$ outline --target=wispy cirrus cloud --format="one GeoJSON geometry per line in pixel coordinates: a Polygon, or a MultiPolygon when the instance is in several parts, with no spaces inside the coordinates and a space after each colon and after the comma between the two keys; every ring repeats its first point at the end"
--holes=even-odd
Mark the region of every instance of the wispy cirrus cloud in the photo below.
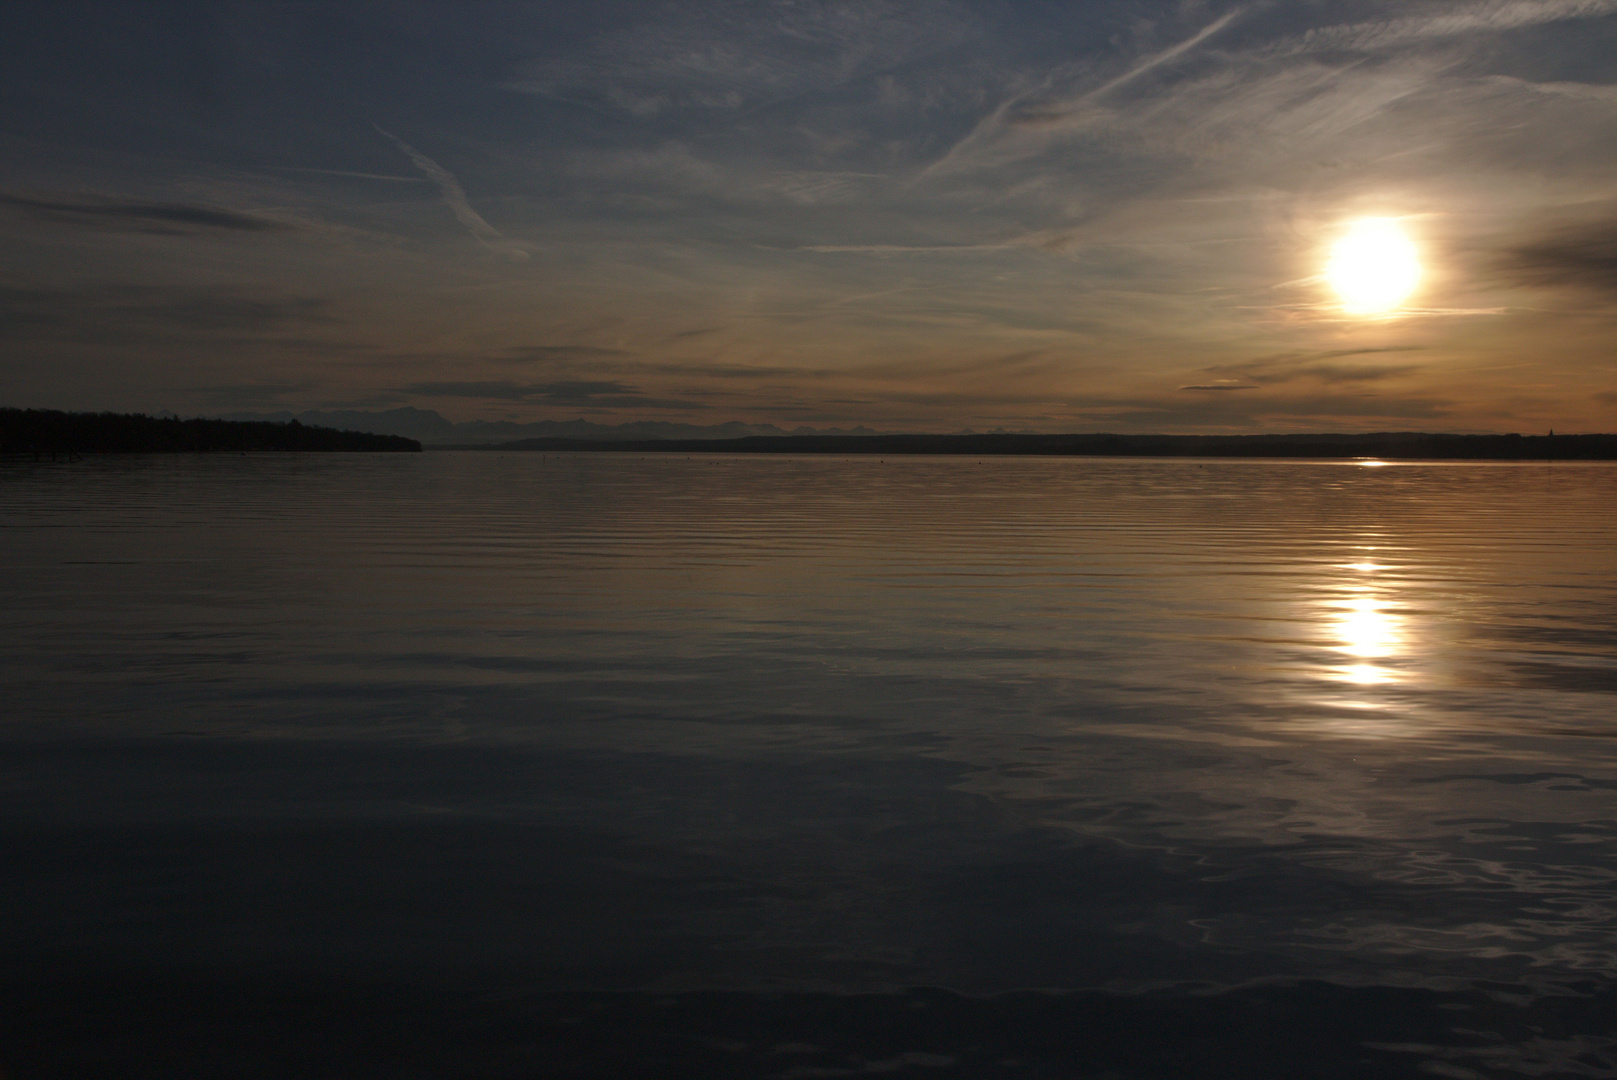
{"type": "Polygon", "coordinates": [[[921,3],[910,0],[777,0],[763,3],[728,2],[668,7],[647,22],[601,37],[584,53],[537,61],[504,84],[508,89],[578,102],[646,118],[677,109],[731,110],[812,91],[821,91],[967,41],[975,20],[966,7],[952,2],[921,3]]]}
{"type": "Polygon", "coordinates": [[[1423,135],[1435,145],[1451,145],[1456,122],[1465,123],[1492,98],[1538,94],[1607,101],[1609,88],[1576,83],[1504,85],[1515,80],[1465,75],[1463,60],[1490,47],[1484,38],[1517,29],[1617,15],[1617,0],[1484,1],[1433,4],[1386,19],[1316,27],[1297,35],[1267,36],[1261,9],[1236,8],[1181,41],[1146,54],[1121,74],[1097,83],[1094,69],[1027,71],[969,133],[918,175],[938,180],[977,170],[1007,169],[1043,157],[1076,140],[1116,153],[1125,147],[1184,156],[1166,176],[1186,177],[1191,161],[1241,163],[1245,175],[1266,164],[1408,152],[1411,140],[1423,135]],[[1228,42],[1232,26],[1244,32],[1228,42]]]}
{"type": "Polygon", "coordinates": [[[1617,0],[1473,0],[1430,6],[1424,11],[1386,19],[1314,28],[1296,37],[1271,46],[1270,53],[1337,52],[1341,51],[1372,52],[1433,40],[1482,33],[1495,33],[1551,23],[1596,18],[1617,13],[1617,0]]]}
{"type": "Polygon", "coordinates": [[[766,190],[777,192],[793,202],[804,205],[846,202],[857,199],[867,191],[873,182],[885,179],[885,174],[847,171],[800,171],[779,173],[764,179],[759,186],[766,190]]]}

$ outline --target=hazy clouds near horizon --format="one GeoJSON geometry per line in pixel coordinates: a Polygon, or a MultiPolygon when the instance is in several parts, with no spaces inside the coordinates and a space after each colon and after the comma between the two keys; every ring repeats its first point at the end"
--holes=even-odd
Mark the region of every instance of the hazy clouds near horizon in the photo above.
{"type": "Polygon", "coordinates": [[[1617,430],[1617,0],[1491,0],[1308,4],[779,2],[419,5],[14,3],[1,7],[0,314],[8,341],[0,397],[5,405],[209,412],[420,407],[460,420],[664,421],[953,430],[964,426],[1048,430],[1617,430]],[[1424,281],[1397,319],[1346,316],[1319,277],[1330,242],[1360,216],[1397,217],[1422,252],[1424,281]]]}

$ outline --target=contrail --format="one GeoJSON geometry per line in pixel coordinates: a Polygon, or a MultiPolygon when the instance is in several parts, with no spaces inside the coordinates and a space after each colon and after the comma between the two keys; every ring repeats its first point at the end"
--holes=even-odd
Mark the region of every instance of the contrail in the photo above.
{"type": "Polygon", "coordinates": [[[428,182],[424,177],[413,177],[350,171],[303,167],[282,166],[278,167],[286,171],[291,171],[384,181],[415,183],[428,182]]]}
{"type": "Polygon", "coordinates": [[[530,256],[493,227],[472,208],[464,190],[455,176],[436,162],[396,136],[378,126],[373,125],[378,132],[398,147],[426,177],[438,186],[444,199],[456,217],[482,245],[515,261],[526,261],[530,256]]]}
{"type": "Polygon", "coordinates": [[[1091,101],[1133,80],[1144,73],[1176,58],[1198,45],[1209,37],[1218,32],[1242,12],[1239,8],[1229,12],[1187,40],[1145,59],[1112,81],[1080,97],[1079,103],[1091,101]]]}
{"type": "MultiPolygon", "coordinates": [[[[1069,109],[1082,106],[1132,81],[1145,73],[1182,55],[1221,30],[1242,13],[1243,9],[1238,8],[1227,13],[1188,39],[1144,59],[1116,78],[1068,103],[1069,109]]],[[[923,170],[920,175],[925,176],[947,167],[955,161],[964,150],[988,135],[992,131],[1002,126],[1004,119],[1013,107],[1036,91],[1026,91],[1005,101],[937,161],[923,170]]]]}

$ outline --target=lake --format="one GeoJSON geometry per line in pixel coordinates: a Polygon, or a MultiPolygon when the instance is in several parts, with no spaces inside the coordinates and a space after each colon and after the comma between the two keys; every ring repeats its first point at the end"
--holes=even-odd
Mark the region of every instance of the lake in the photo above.
{"type": "Polygon", "coordinates": [[[1,730],[5,1076],[541,1076],[1472,1077],[1617,1075],[1617,465],[431,452],[415,455],[157,455],[0,463],[4,716],[1,730]]]}

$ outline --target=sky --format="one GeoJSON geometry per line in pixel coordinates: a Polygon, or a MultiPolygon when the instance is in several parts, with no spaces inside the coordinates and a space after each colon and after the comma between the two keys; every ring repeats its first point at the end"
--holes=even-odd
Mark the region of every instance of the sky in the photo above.
{"type": "Polygon", "coordinates": [[[460,420],[674,421],[917,431],[979,430],[1169,432],[1617,430],[1617,0],[907,2],[503,3],[8,3],[0,16],[0,405],[182,413],[420,407],[460,420]],[[1324,275],[1334,245],[1366,217],[1392,222],[1419,253],[1419,286],[1390,311],[1352,311],[1324,275]]]}

